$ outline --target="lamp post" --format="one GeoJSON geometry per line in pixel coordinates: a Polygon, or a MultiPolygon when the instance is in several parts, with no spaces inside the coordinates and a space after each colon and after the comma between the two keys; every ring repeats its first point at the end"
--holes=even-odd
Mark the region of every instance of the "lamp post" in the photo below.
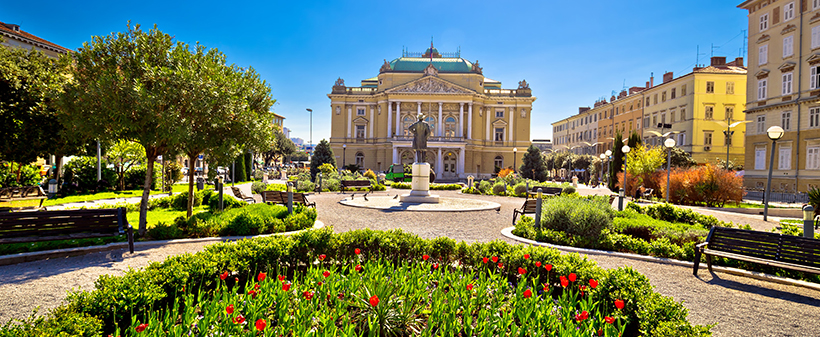
{"type": "Polygon", "coordinates": [[[600,175],[599,182],[603,183],[604,167],[604,162],[606,158],[606,155],[602,153],[599,157],[601,160],[601,170],[600,175]]]}
{"type": "Polygon", "coordinates": [[[764,215],[763,220],[767,222],[768,204],[770,195],[771,187],[771,182],[773,166],[774,158],[775,147],[776,141],[783,137],[784,131],[782,127],[778,126],[773,126],[767,129],[767,134],[768,138],[772,140],[771,154],[770,158],[769,169],[765,194],[764,199],[764,215]]]}
{"type": "Polygon", "coordinates": [[[625,193],[627,189],[626,190],[627,184],[627,162],[628,154],[630,150],[630,148],[627,144],[622,147],[622,151],[624,154],[624,180],[622,185],[622,189],[625,193]]]}
{"type": "Polygon", "coordinates": [[[313,110],[309,108],[306,108],[306,112],[307,110],[310,114],[310,140],[309,140],[311,147],[311,156],[312,154],[313,149],[312,136],[312,114],[313,110]]]}
{"type": "Polygon", "coordinates": [[[669,189],[670,185],[670,181],[671,159],[671,149],[676,145],[676,141],[672,138],[668,138],[664,141],[664,145],[667,149],[668,154],[667,163],[667,174],[666,197],[666,202],[669,203],[669,197],[670,193],[669,189]]]}
{"type": "Polygon", "coordinates": [[[812,239],[814,238],[814,218],[813,220],[814,213],[814,209],[812,205],[807,205],[802,208],[803,213],[804,227],[804,237],[812,239]]]}
{"type": "Polygon", "coordinates": [[[343,164],[342,169],[343,167],[343,170],[346,165],[346,144],[343,144],[343,164]]]}
{"type": "Polygon", "coordinates": [[[612,152],[611,150],[606,150],[604,154],[606,155],[607,159],[607,184],[611,178],[610,169],[611,160],[612,152]]]}
{"type": "Polygon", "coordinates": [[[517,149],[518,148],[513,148],[514,157],[513,164],[514,173],[517,173],[516,163],[517,149]]]}
{"type": "MultiPolygon", "coordinates": [[[[727,148],[727,154],[725,168],[728,172],[729,168],[729,157],[731,145],[731,137],[735,131],[731,131],[730,129],[741,124],[748,123],[751,121],[740,121],[733,123],[729,124],[726,122],[721,121],[717,121],[716,124],[727,127],[725,128],[727,129],[723,132],[726,138],[725,144],[727,148]]],[[[730,122],[732,119],[727,120],[730,122]]]]}

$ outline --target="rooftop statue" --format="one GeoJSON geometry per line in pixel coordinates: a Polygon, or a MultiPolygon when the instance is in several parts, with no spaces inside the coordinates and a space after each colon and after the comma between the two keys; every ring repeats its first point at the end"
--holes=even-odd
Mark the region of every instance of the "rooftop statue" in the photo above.
{"type": "Polygon", "coordinates": [[[529,84],[525,81],[527,80],[523,80],[519,82],[519,86],[518,89],[529,89],[529,84]]]}

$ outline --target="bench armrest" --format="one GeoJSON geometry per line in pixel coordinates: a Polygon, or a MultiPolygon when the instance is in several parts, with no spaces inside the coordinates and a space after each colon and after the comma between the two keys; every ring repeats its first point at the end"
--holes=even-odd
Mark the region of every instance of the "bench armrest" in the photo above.
{"type": "Polygon", "coordinates": [[[696,249],[701,249],[707,245],[708,245],[709,241],[705,242],[695,245],[696,249]]]}

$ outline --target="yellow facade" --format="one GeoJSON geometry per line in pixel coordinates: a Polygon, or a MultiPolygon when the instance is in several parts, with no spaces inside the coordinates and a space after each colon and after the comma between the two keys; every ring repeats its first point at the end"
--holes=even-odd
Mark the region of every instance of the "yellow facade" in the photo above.
{"type": "Polygon", "coordinates": [[[765,133],[768,127],[781,126],[786,132],[775,145],[771,192],[806,192],[810,187],[820,185],[820,96],[820,82],[817,77],[820,66],[820,1],[748,0],[737,6],[748,11],[749,27],[749,63],[746,118],[749,130],[747,134],[745,187],[751,190],[764,190],[772,153],[772,142],[765,133]]]}
{"type": "Polygon", "coordinates": [[[383,64],[378,76],[361,81],[361,87],[348,87],[339,78],[328,96],[331,102],[331,144],[338,165],[357,163],[360,168],[384,172],[392,163],[413,163],[411,144],[412,136],[406,129],[421,115],[433,128],[434,132],[428,140],[427,160],[436,172],[438,179],[446,181],[465,179],[469,174],[479,178],[490,177],[496,167],[519,167],[524,152],[530,144],[530,125],[533,97],[526,81],[521,81],[517,89],[502,89],[500,82],[484,77],[482,69],[478,64],[463,59],[457,54],[443,56],[432,46],[423,54],[404,53],[402,57],[383,64]]]}

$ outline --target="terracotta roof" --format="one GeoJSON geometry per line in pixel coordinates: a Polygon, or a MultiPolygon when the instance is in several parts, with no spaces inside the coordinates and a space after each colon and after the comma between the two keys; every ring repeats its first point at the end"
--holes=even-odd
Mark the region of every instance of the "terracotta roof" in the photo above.
{"type": "Polygon", "coordinates": [[[34,44],[41,44],[51,48],[51,49],[55,49],[62,53],[70,52],[70,50],[64,47],[58,45],[49,41],[45,40],[27,32],[20,30],[15,31],[12,27],[16,25],[4,23],[0,21],[0,34],[5,35],[12,35],[18,38],[35,42],[34,44]]]}
{"type": "Polygon", "coordinates": [[[712,65],[701,68],[696,69],[692,72],[699,73],[721,73],[742,74],[746,74],[748,70],[744,67],[732,66],[725,65],[717,66],[710,66],[712,65]]]}

